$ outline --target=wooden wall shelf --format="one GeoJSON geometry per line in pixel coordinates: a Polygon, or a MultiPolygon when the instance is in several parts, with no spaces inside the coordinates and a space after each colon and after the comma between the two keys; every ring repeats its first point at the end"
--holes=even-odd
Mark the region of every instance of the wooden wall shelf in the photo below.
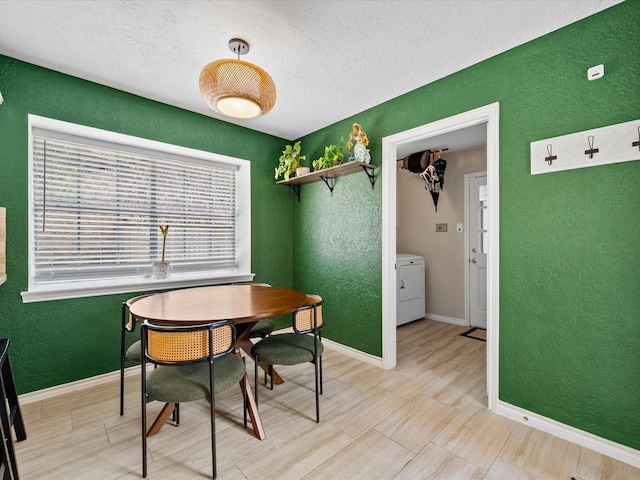
{"type": "Polygon", "coordinates": [[[277,184],[282,185],[287,185],[293,189],[300,202],[300,186],[305,184],[322,181],[326,184],[332,195],[334,187],[334,179],[338,177],[364,171],[369,179],[372,190],[375,185],[375,177],[374,172],[376,166],[363,162],[357,162],[353,161],[329,168],[294,177],[287,180],[278,181],[277,184]]]}

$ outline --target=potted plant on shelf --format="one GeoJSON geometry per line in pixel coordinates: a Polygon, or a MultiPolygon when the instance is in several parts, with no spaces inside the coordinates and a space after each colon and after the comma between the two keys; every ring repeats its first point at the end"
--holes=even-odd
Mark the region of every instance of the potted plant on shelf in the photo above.
{"type": "Polygon", "coordinates": [[[170,262],[165,260],[166,241],[169,228],[169,224],[164,226],[160,225],[159,228],[161,232],[163,239],[162,246],[161,261],[155,261],[152,263],[153,271],[153,277],[157,279],[163,279],[169,277],[169,270],[170,262]]]}
{"type": "MultiPolygon", "coordinates": [[[[301,142],[299,141],[292,146],[288,144],[283,151],[279,159],[279,164],[275,171],[275,178],[276,180],[283,175],[285,180],[289,180],[290,177],[295,174],[298,168],[303,168],[302,163],[307,157],[301,154],[301,142]]],[[[307,171],[303,173],[308,173],[308,166],[307,171]]]]}
{"type": "Polygon", "coordinates": [[[344,148],[344,139],[342,136],[339,145],[333,145],[325,146],[325,150],[323,156],[320,157],[312,162],[314,170],[320,170],[332,167],[343,163],[344,156],[343,152],[344,148]]]}

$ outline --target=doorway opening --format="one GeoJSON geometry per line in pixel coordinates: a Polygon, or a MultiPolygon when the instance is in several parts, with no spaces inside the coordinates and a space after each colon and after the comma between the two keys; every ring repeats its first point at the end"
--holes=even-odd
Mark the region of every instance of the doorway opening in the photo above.
{"type": "Polygon", "coordinates": [[[396,183],[398,150],[407,144],[486,123],[487,174],[487,195],[488,199],[487,218],[488,235],[486,240],[487,260],[487,382],[488,408],[495,412],[498,398],[498,349],[499,301],[498,279],[499,268],[499,198],[498,139],[499,103],[492,104],[421,126],[383,138],[382,177],[382,368],[394,368],[396,363],[396,216],[396,183]]]}

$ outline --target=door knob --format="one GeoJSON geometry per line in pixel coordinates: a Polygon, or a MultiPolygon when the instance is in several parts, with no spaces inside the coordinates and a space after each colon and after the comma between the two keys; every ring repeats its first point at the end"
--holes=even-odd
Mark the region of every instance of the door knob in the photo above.
{"type": "Polygon", "coordinates": [[[473,248],[472,251],[473,253],[477,253],[478,249],[477,248],[473,248]]]}
{"type": "Polygon", "coordinates": [[[473,258],[471,261],[474,263],[478,263],[478,259],[477,258],[473,258]]]}

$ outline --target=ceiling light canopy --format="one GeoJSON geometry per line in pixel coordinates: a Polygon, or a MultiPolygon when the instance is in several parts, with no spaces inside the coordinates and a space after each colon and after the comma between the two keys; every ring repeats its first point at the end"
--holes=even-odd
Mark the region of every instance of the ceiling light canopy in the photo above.
{"type": "Polygon", "coordinates": [[[268,73],[261,68],[248,62],[239,59],[240,55],[246,54],[249,50],[248,42],[235,38],[229,41],[229,49],[238,55],[238,59],[223,59],[212,62],[205,66],[200,75],[199,82],[200,91],[206,103],[214,110],[224,115],[236,118],[252,118],[264,115],[273,108],[276,98],[276,90],[274,82],[268,73]]]}

